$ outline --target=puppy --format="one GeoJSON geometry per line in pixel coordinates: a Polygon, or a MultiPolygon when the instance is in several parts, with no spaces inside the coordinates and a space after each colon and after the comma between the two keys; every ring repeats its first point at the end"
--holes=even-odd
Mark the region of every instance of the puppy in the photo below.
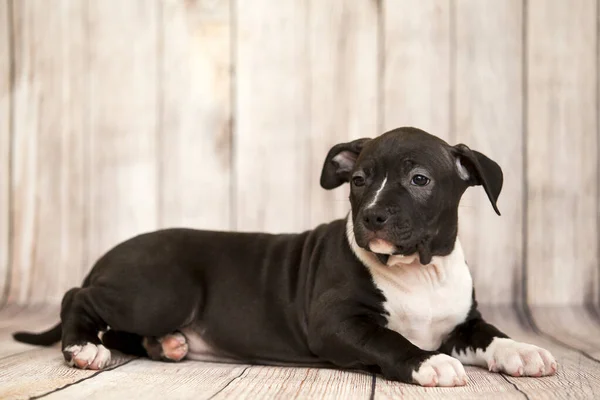
{"type": "Polygon", "coordinates": [[[556,373],[557,363],[549,352],[536,346],[515,341],[483,320],[477,308],[472,280],[457,233],[459,200],[469,186],[482,185],[495,211],[503,180],[501,168],[488,157],[461,144],[453,146],[417,128],[399,128],[372,139],[362,139],[335,145],[326,156],[320,181],[323,188],[332,189],[349,182],[351,212],[345,220],[338,220],[299,234],[279,234],[216,232],[187,229],[168,229],[140,235],[118,245],[99,259],[80,287],[69,290],[63,298],[59,325],[42,334],[16,333],[16,340],[46,346],[61,340],[65,360],[77,368],[102,369],[110,362],[110,348],[169,362],[188,359],[281,365],[330,366],[381,373],[387,379],[427,386],[461,386],[468,381],[462,364],[471,364],[516,376],[544,376],[556,373]]]}

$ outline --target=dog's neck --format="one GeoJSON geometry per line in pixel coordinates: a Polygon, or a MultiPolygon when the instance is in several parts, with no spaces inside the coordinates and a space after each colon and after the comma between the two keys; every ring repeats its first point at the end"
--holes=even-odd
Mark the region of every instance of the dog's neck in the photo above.
{"type": "Polygon", "coordinates": [[[354,227],[351,215],[348,215],[346,221],[346,235],[351,249],[358,259],[369,269],[371,273],[382,272],[386,274],[393,273],[394,270],[404,270],[409,269],[417,271],[424,270],[434,270],[439,280],[443,281],[447,275],[457,264],[461,265],[465,265],[465,259],[463,249],[457,236],[452,250],[448,255],[440,256],[433,256],[431,262],[425,266],[421,264],[417,253],[410,255],[393,255],[389,257],[386,264],[382,263],[375,254],[359,246],[356,241],[354,234],[354,227]]]}

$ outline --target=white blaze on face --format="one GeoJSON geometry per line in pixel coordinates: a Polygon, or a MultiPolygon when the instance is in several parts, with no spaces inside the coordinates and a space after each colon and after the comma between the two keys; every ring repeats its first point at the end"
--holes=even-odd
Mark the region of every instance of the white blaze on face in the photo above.
{"type": "Polygon", "coordinates": [[[373,208],[371,207],[375,206],[380,195],[380,194],[384,187],[387,181],[387,174],[376,192],[372,200],[365,208],[366,209],[373,208]]]}

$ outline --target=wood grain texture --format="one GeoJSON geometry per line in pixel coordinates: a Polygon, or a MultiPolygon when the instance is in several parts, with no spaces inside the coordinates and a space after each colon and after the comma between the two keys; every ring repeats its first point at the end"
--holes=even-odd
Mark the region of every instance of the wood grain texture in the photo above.
{"type": "Polygon", "coordinates": [[[49,393],[57,389],[91,378],[97,374],[109,373],[111,368],[117,368],[122,364],[130,359],[123,356],[114,358],[109,369],[104,371],[82,370],[69,367],[65,362],[59,347],[38,348],[34,351],[27,351],[7,356],[0,361],[3,367],[0,373],[0,399],[24,399],[49,393]]]}
{"type": "Polygon", "coordinates": [[[208,363],[188,361],[180,363],[170,363],[156,362],[145,359],[139,359],[110,371],[105,372],[92,379],[78,384],[48,396],[47,399],[74,400],[83,398],[92,399],[122,399],[135,398],[158,399],[188,399],[197,398],[208,399],[235,379],[245,370],[246,366],[240,365],[208,363]]]}
{"type": "Polygon", "coordinates": [[[236,22],[235,48],[236,58],[236,120],[234,134],[236,228],[243,230],[257,230],[271,232],[297,231],[308,226],[308,185],[310,181],[307,152],[309,145],[309,107],[307,43],[307,3],[293,0],[270,1],[266,0],[236,2],[235,14],[236,22]]]}
{"type": "Polygon", "coordinates": [[[83,232],[86,209],[84,163],[84,142],[86,135],[86,67],[85,52],[86,40],[84,3],[65,0],[55,2],[53,7],[47,8],[40,1],[13,1],[14,30],[15,78],[13,119],[14,135],[11,203],[13,207],[13,253],[9,301],[21,303],[58,302],[67,288],[80,284],[85,242],[83,232]]]}
{"type": "Polygon", "coordinates": [[[330,191],[322,189],[319,182],[324,159],[330,148],[336,144],[364,137],[373,137],[379,135],[378,128],[378,12],[376,2],[365,1],[349,3],[343,0],[328,1],[310,0],[309,5],[309,36],[310,58],[309,70],[310,76],[310,149],[308,194],[310,201],[309,227],[338,218],[343,218],[348,212],[350,207],[348,202],[349,188],[346,184],[338,189],[330,191]]]}
{"type": "Polygon", "coordinates": [[[482,303],[511,303],[520,298],[522,277],[523,208],[521,204],[524,172],[522,159],[523,143],[522,94],[522,33],[523,13],[521,0],[494,1],[460,0],[454,3],[456,37],[454,41],[455,62],[454,121],[454,141],[468,146],[485,154],[500,164],[504,174],[504,184],[498,204],[502,216],[498,217],[493,210],[482,187],[471,188],[465,193],[459,210],[460,236],[473,277],[478,299],[482,303]]]}
{"type": "Polygon", "coordinates": [[[579,304],[596,298],[598,291],[598,276],[597,187],[598,183],[597,158],[597,74],[596,67],[597,17],[596,1],[582,0],[573,2],[533,0],[528,2],[527,19],[527,176],[527,281],[528,301],[533,304],[579,304]]]}
{"type": "Polygon", "coordinates": [[[0,5],[0,304],[6,301],[5,295],[8,288],[10,262],[9,258],[10,246],[10,175],[11,153],[10,149],[11,101],[11,63],[12,57],[11,53],[10,32],[11,18],[8,0],[1,0],[0,5]]]}
{"type": "Polygon", "coordinates": [[[156,399],[165,398],[191,398],[199,395],[203,398],[226,399],[305,399],[368,398],[371,386],[371,375],[352,373],[334,370],[295,368],[285,368],[208,363],[188,361],[177,364],[158,363],[147,360],[136,360],[118,369],[48,397],[48,399],[78,399],[83,396],[90,399],[101,398],[128,398],[142,395],[146,398],[156,399]],[[133,385],[127,383],[132,381],[142,383],[133,385]]]}
{"type": "Polygon", "coordinates": [[[523,395],[519,392],[508,382],[501,375],[491,373],[484,369],[475,367],[465,367],[469,382],[466,386],[462,387],[448,388],[425,388],[414,385],[405,385],[379,378],[377,380],[375,395],[375,399],[420,399],[424,398],[431,399],[459,399],[481,397],[497,399],[522,399],[523,395]]]}
{"type": "Polygon", "coordinates": [[[155,229],[158,223],[157,150],[157,137],[158,25],[157,2],[140,0],[126,1],[110,0],[101,2],[89,1],[90,43],[90,96],[89,115],[90,133],[88,153],[89,165],[88,183],[90,188],[89,203],[89,227],[87,235],[89,252],[85,270],[89,269],[96,258],[121,241],[143,232],[155,229]]]}
{"type": "Polygon", "coordinates": [[[39,305],[26,305],[26,306],[15,304],[4,306],[0,311],[0,335],[9,334],[11,329],[45,329],[58,322],[60,309],[58,305],[51,305],[47,304],[39,305]]]}
{"type": "Polygon", "coordinates": [[[371,392],[372,378],[370,374],[343,371],[331,369],[297,368],[284,368],[257,366],[249,369],[238,380],[222,390],[214,399],[360,399],[368,398],[371,392]]]}
{"type": "Polygon", "coordinates": [[[450,139],[451,47],[450,33],[451,9],[449,0],[425,0],[421,1],[403,0],[382,0],[384,20],[382,26],[384,42],[383,96],[383,129],[388,130],[403,126],[414,126],[447,140],[450,139]]]}
{"type": "MultiPolygon", "coordinates": [[[[36,332],[48,329],[56,324],[59,320],[59,309],[55,306],[27,306],[14,305],[5,307],[0,310],[0,360],[6,357],[20,353],[39,350],[39,347],[26,344],[15,341],[12,337],[13,332],[25,330],[36,332]]],[[[56,351],[60,351],[60,347],[55,347],[56,351]]]]}
{"type": "Polygon", "coordinates": [[[161,1],[162,46],[160,78],[161,84],[159,96],[161,115],[159,146],[161,168],[160,181],[160,226],[183,226],[207,229],[230,229],[231,141],[231,95],[232,77],[230,0],[200,0],[188,2],[161,1]]]}
{"type": "Polygon", "coordinates": [[[531,315],[537,327],[551,337],[565,344],[581,351],[596,359],[600,362],[600,327],[598,315],[586,308],[573,306],[538,306],[536,307],[531,307],[531,315]]]}
{"type": "MultiPolygon", "coordinates": [[[[18,306],[14,305],[0,309],[0,399],[24,399],[49,392],[61,387],[92,376],[98,371],[84,371],[71,368],[65,362],[58,344],[45,348],[18,343],[12,339],[11,334],[17,330],[25,330],[40,331],[54,324],[58,319],[58,308],[54,306],[18,306]]],[[[113,367],[121,364],[131,358],[115,353],[113,367]]]]}
{"type": "Polygon", "coordinates": [[[55,389],[69,384],[84,378],[89,378],[97,371],[85,370],[79,370],[68,367],[65,363],[59,348],[52,347],[48,348],[39,348],[32,351],[26,351],[4,357],[1,361],[3,367],[0,373],[0,399],[25,399],[30,397],[47,393],[55,389]]]}

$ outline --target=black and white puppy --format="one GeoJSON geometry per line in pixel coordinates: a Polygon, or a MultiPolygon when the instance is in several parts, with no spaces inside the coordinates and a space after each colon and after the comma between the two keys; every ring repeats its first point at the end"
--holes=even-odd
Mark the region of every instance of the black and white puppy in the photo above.
{"type": "Polygon", "coordinates": [[[399,128],[372,139],[362,139],[336,145],[327,153],[320,184],[330,190],[350,181],[351,214],[347,217],[299,234],[279,234],[215,232],[186,229],[168,229],[140,235],[116,246],[99,259],[81,287],[66,292],[62,303],[60,324],[42,334],[16,333],[16,340],[45,346],[61,340],[64,357],[72,365],[82,368],[101,369],[110,363],[110,348],[155,359],[177,361],[184,358],[281,365],[330,366],[379,372],[388,379],[428,386],[459,386],[467,383],[463,362],[516,376],[541,376],[555,374],[558,365],[549,352],[533,345],[516,342],[482,319],[478,311],[471,278],[457,234],[458,204],[468,186],[482,185],[495,210],[504,177],[497,163],[464,145],[451,146],[436,137],[415,128],[399,128]]]}

